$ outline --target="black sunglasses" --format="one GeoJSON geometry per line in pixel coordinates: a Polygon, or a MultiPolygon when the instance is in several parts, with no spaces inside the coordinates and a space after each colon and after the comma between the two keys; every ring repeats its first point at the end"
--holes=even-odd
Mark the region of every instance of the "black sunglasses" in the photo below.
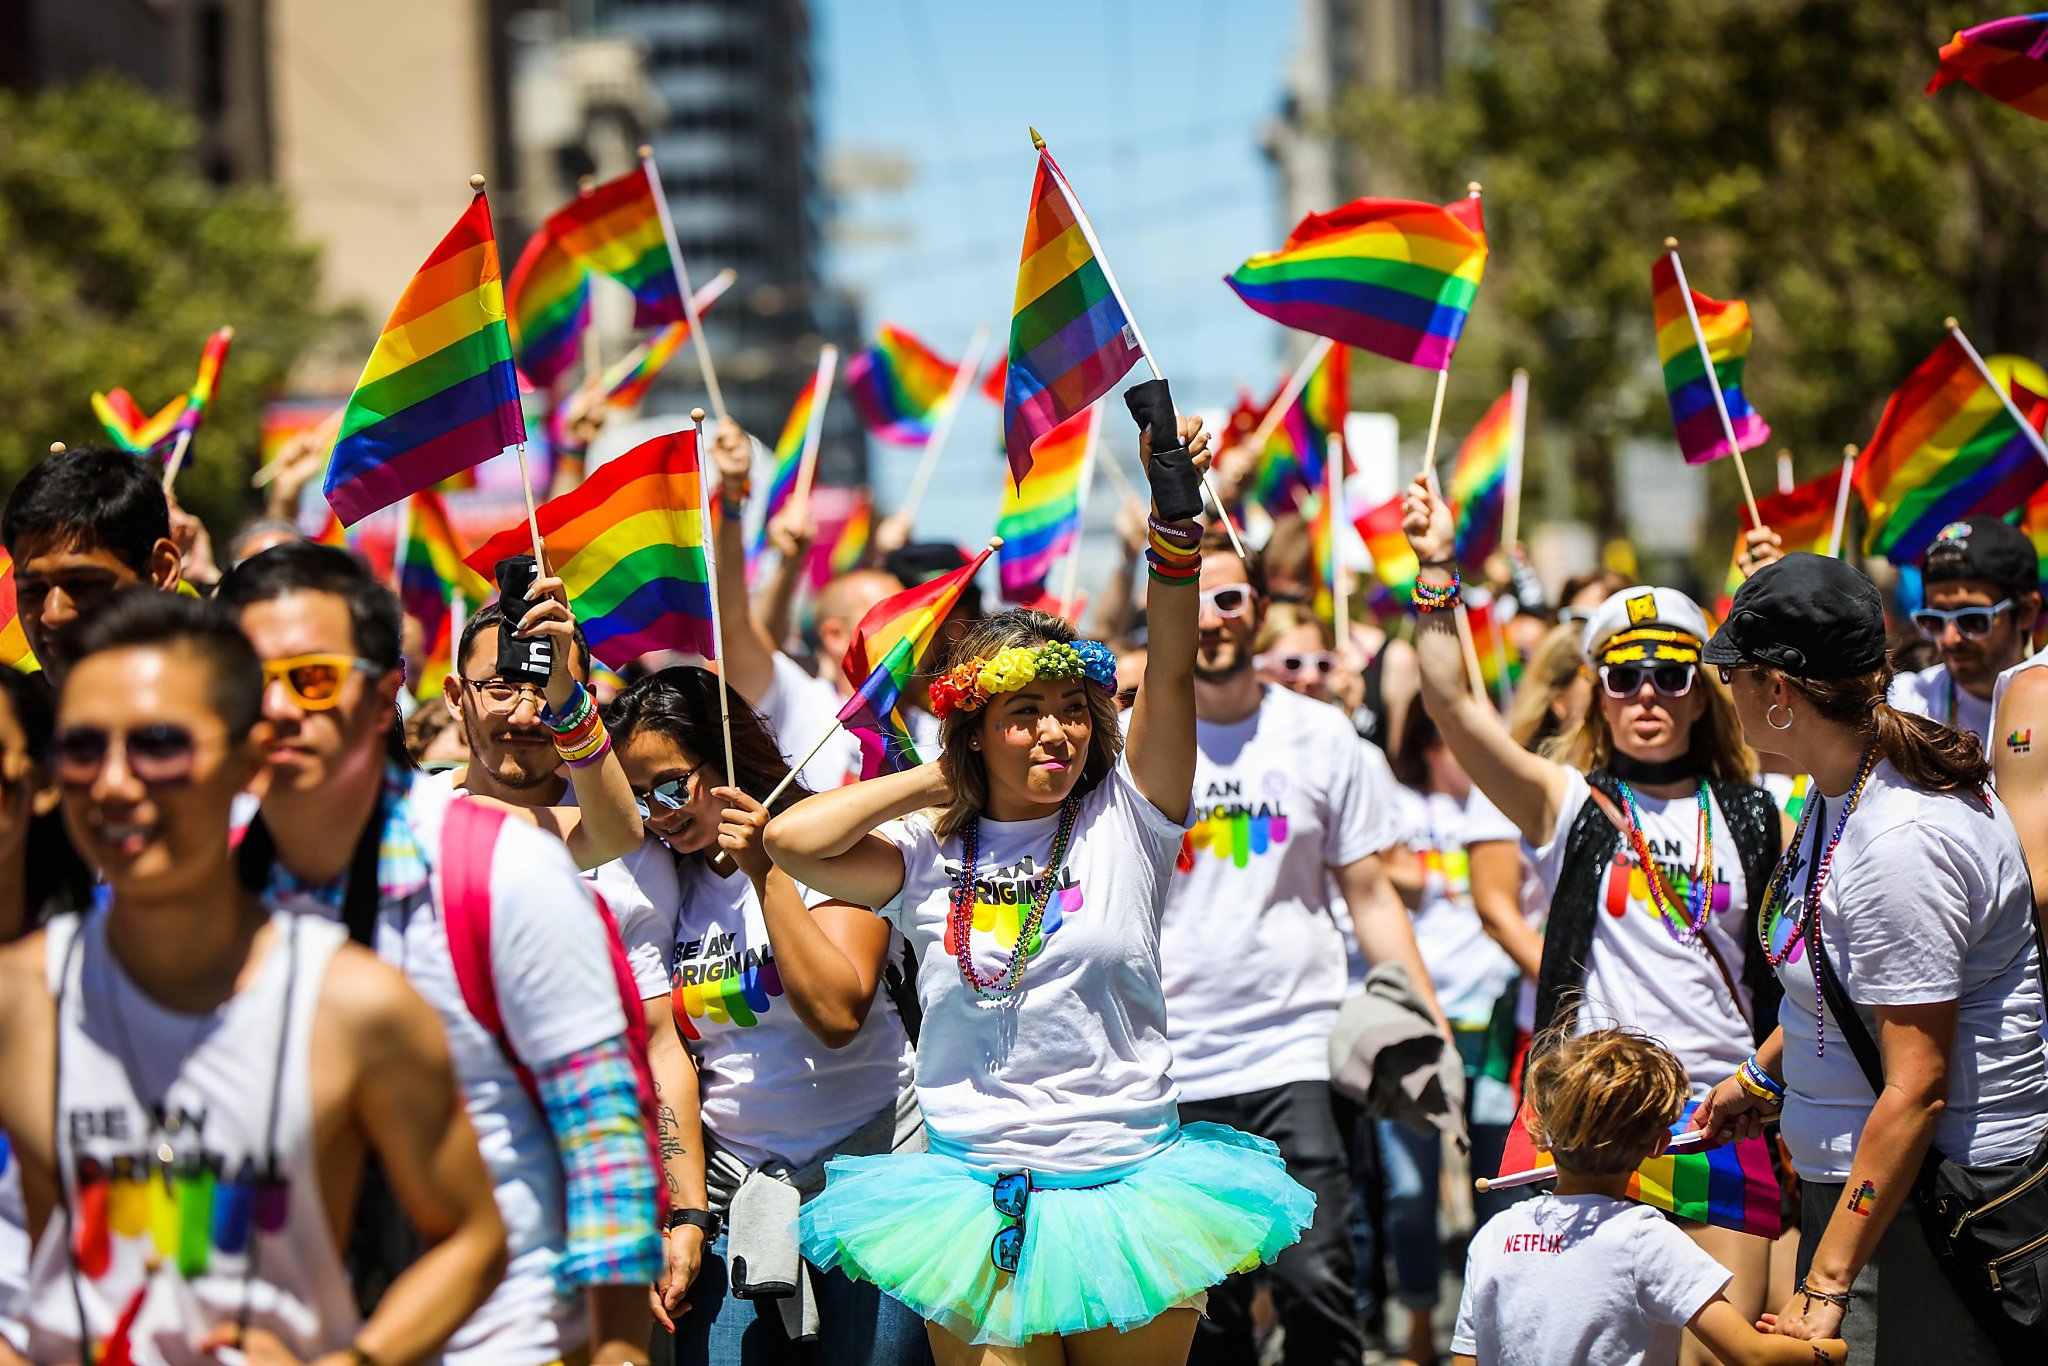
{"type": "Polygon", "coordinates": [[[1681,697],[1689,692],[1694,682],[1695,668],[1692,664],[1664,664],[1653,666],[1620,664],[1599,666],[1599,674],[1604,691],[1611,697],[1618,699],[1633,698],[1647,677],[1657,694],[1668,697],[1681,697]]]}
{"type": "Polygon", "coordinates": [[[98,779],[117,743],[124,754],[126,765],[135,778],[147,785],[163,786],[190,781],[196,765],[198,744],[190,729],[169,723],[152,723],[117,734],[98,727],[70,725],[57,733],[51,743],[52,766],[59,783],[74,787],[88,787],[98,779]]]}

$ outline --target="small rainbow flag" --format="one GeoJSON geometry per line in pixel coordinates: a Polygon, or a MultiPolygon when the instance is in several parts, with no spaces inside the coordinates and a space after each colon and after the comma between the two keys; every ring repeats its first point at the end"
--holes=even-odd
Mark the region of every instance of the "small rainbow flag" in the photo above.
{"type": "MultiPolygon", "coordinates": [[[[542,505],[536,514],[543,540],[596,660],[620,671],[648,652],[676,650],[713,658],[711,562],[707,548],[699,461],[694,430],[658,436],[597,468],[579,487],[542,505]]],[[[477,574],[490,574],[499,559],[532,551],[529,529],[523,520],[497,533],[464,560],[477,574]]]]}
{"type": "Polygon", "coordinates": [[[1521,671],[1520,661],[1513,647],[1507,640],[1500,620],[1496,613],[1497,600],[1483,589],[1476,588],[1465,593],[1467,622],[1473,638],[1481,679],[1486,690],[1501,698],[1518,683],[1521,671]]]}
{"type": "MultiPolygon", "coordinates": [[[[1780,536],[1783,552],[1806,551],[1826,556],[1832,538],[1835,508],[1841,489],[1842,472],[1839,468],[1782,493],[1758,495],[1756,508],[1764,525],[1780,536]]],[[[1736,536],[1723,599],[1716,604],[1716,615],[1725,619],[1735,592],[1747,576],[1740,567],[1748,526],[1746,518],[1741,522],[1736,536]]]]}
{"type": "Polygon", "coordinates": [[[2048,466],[2037,451],[2041,432],[2048,429],[2048,400],[2012,381],[2009,402],[2024,416],[2031,432],[2015,419],[2006,398],[1988,377],[1959,331],[1952,330],[1888,401],[1875,434],[1856,460],[1854,486],[1870,517],[1865,549],[1903,566],[1915,563],[1947,523],[1973,516],[2002,516],[2022,506],[2048,477],[2048,466]]]}
{"type": "Polygon", "coordinates": [[[566,251],[546,225],[528,241],[506,286],[508,323],[519,370],[537,386],[548,387],[575,365],[581,336],[590,323],[589,271],[566,251]]]}
{"type": "Polygon", "coordinates": [[[1704,463],[1730,454],[1701,350],[1702,336],[1739,451],[1751,450],[1768,439],[1770,430],[1740,387],[1752,334],[1748,305],[1741,300],[1717,301],[1695,290],[1680,289],[1681,268],[1674,248],[1658,258],[1652,269],[1653,313],[1663,378],[1681,452],[1688,463],[1704,463]],[[1700,329],[1695,332],[1684,301],[1689,292],[1700,329]]]}
{"type": "MultiPolygon", "coordinates": [[[[1714,1148],[1662,1154],[1644,1161],[1630,1178],[1627,1197],[1680,1218],[1774,1239],[1782,1232],[1780,1190],[1764,1137],[1755,1137],[1714,1148]]],[[[1525,1124],[1527,1109],[1524,1103],[1510,1128],[1499,1174],[1505,1176],[1549,1164],[1550,1155],[1536,1147],[1525,1124]]],[[[1687,1133],[1697,1101],[1689,1101],[1671,1131],[1674,1137],[1687,1133]]]]}
{"type": "Polygon", "coordinates": [[[405,540],[396,548],[395,575],[404,612],[421,623],[425,647],[425,663],[420,678],[408,680],[415,696],[425,698],[441,691],[442,681],[453,667],[454,600],[458,595],[472,608],[486,601],[493,587],[463,562],[464,549],[439,492],[429,489],[411,495],[405,540]]]}
{"type": "Polygon", "coordinates": [[[547,219],[543,230],[555,239],[565,254],[585,269],[609,276],[628,287],[636,301],[634,326],[646,328],[687,319],[678,266],[669,250],[650,166],[644,161],[626,174],[581,194],[547,219]]]}
{"type": "Polygon", "coordinates": [[[408,285],[385,327],[348,404],[324,480],[325,496],[345,526],[525,441],[526,434],[505,311],[498,257],[487,199],[481,191],[408,285]]]}
{"type": "MultiPolygon", "coordinates": [[[[628,410],[641,403],[656,377],[691,334],[689,323],[685,320],[667,324],[605,371],[598,383],[611,407],[628,410]]],[[[736,279],[736,273],[729,268],[720,272],[692,294],[696,312],[700,321],[736,279]]]]}
{"type": "Polygon", "coordinates": [[[1012,319],[1003,401],[1005,448],[1013,482],[1021,484],[1031,469],[1035,444],[1111,389],[1143,355],[1140,340],[1082,218],[1072,191],[1047,149],[1041,145],[1024,237],[1012,319]]]}
{"type": "Polygon", "coordinates": [[[1279,251],[1252,256],[1225,280],[1253,310],[1278,322],[1419,367],[1446,370],[1474,301],[1488,255],[1480,200],[1476,193],[1446,207],[1405,200],[1362,198],[1324,214],[1310,214],[1297,225],[1279,251]]]}
{"type": "Polygon", "coordinates": [[[937,415],[947,398],[959,366],[942,358],[907,331],[892,324],[881,325],[874,344],[854,357],[848,366],[846,378],[850,396],[870,434],[891,443],[916,446],[929,442],[937,415]]]}
{"type": "Polygon", "coordinates": [[[1498,397],[1458,450],[1447,486],[1448,500],[1456,515],[1455,554],[1459,562],[1476,569],[1500,546],[1507,480],[1515,441],[1514,394],[1512,390],[1498,397]]]}
{"type": "Polygon", "coordinates": [[[187,402],[176,423],[178,430],[196,434],[217,394],[221,375],[234,334],[232,327],[222,327],[214,332],[205,343],[198,372],[193,386],[186,396],[187,402]]]}
{"type": "Polygon", "coordinates": [[[880,601],[863,616],[843,661],[843,670],[853,691],[837,719],[860,740],[863,753],[863,781],[887,771],[901,771],[921,763],[899,708],[905,689],[924,682],[920,671],[939,627],[992,552],[985,547],[968,565],[880,601]]]}
{"type": "Polygon", "coordinates": [[[1929,96],[1956,79],[1970,84],[2001,102],[2036,119],[2048,120],[2048,14],[2035,14],[1993,20],[1956,33],[1939,51],[1939,66],[1925,90],[1929,96]]]}
{"type": "Polygon", "coordinates": [[[41,667],[30,648],[19,615],[15,583],[15,567],[11,555],[4,548],[0,548],[0,664],[25,673],[39,671],[41,667]]]}
{"type": "Polygon", "coordinates": [[[1333,501],[1326,490],[1313,499],[1313,506],[1307,522],[1307,530],[1316,577],[1318,607],[1322,604],[1323,595],[1330,593],[1335,580],[1336,562],[1335,540],[1332,534],[1333,501]]]}
{"type": "MultiPolygon", "coordinates": [[[[1274,516],[1296,511],[1305,495],[1322,496],[1327,473],[1327,454],[1330,435],[1341,435],[1348,409],[1349,349],[1333,345],[1274,428],[1256,462],[1247,495],[1274,516]]],[[[1254,415],[1253,428],[1265,418],[1262,412],[1254,415]]]]}
{"type": "Polygon", "coordinates": [[[1374,575],[1379,582],[1405,606],[1411,596],[1421,566],[1402,528],[1401,495],[1397,495],[1354,518],[1354,525],[1372,558],[1374,575]]]}
{"type": "Polygon", "coordinates": [[[865,559],[873,527],[873,501],[869,488],[831,490],[821,487],[816,492],[818,536],[811,549],[805,577],[814,593],[836,578],[859,568],[865,559]],[[829,492],[835,493],[834,506],[827,511],[825,495],[829,492]]]}
{"type": "Polygon", "coordinates": [[[194,385],[152,415],[144,416],[125,388],[91,395],[95,414],[118,447],[133,454],[146,454],[169,446],[180,432],[196,433],[218,390],[219,380],[234,333],[231,327],[223,327],[211,334],[205,344],[194,385]]]}
{"type": "Polygon", "coordinates": [[[2022,509],[2019,525],[2034,544],[2044,589],[2048,589],[2048,485],[2031,497],[2022,509]]]}
{"type": "Polygon", "coordinates": [[[801,469],[804,450],[816,409],[829,402],[837,353],[828,349],[821,357],[819,367],[796,398],[774,449],[775,462],[761,526],[758,531],[751,552],[757,554],[766,543],[767,525],[788,504],[794,493],[801,469]]]}
{"type": "Polygon", "coordinates": [[[1082,482],[1101,409],[1099,403],[1067,420],[1036,445],[1032,469],[1021,483],[1006,482],[994,533],[1004,541],[997,554],[1002,598],[1013,603],[1030,603],[1044,596],[1052,567],[1075,550],[1080,527],[1082,482]]]}

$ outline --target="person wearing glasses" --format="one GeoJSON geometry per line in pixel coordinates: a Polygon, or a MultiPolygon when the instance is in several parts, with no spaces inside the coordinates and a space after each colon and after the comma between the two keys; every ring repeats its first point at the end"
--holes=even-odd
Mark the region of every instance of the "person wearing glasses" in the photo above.
{"type": "MultiPolygon", "coordinates": [[[[1535,1033],[1568,1019],[1579,1033],[1609,1026],[1639,1030],[1661,1039],[1684,1064],[1697,1100],[1715,1080],[1732,1072],[1774,1025],[1779,989],[1753,929],[1788,826],[1771,795],[1755,783],[1753,762],[1725,689],[1698,665],[1710,629],[1703,611],[1686,595],[1666,587],[1630,586],[1607,596],[1586,624],[1581,653],[1595,680],[1595,704],[1551,759],[1518,746],[1489,704],[1470,695],[1453,611],[1460,589],[1450,510],[1426,480],[1417,479],[1404,496],[1404,528],[1420,564],[1417,642],[1425,703],[1454,755],[1478,787],[1520,832],[1551,898],[1538,971],[1535,1033]]],[[[1686,1231],[1735,1275],[1729,1297],[1748,1316],[1763,1311],[1770,1244],[1757,1237],[1714,1227],[1688,1226],[1686,1231]]]]}
{"type": "Polygon", "coordinates": [[[2042,606],[2038,557],[2027,534],[1997,517],[1977,517],[1945,525],[1921,560],[1924,604],[1910,615],[1915,629],[1939,649],[1941,661],[1923,670],[1896,675],[1887,700],[1899,711],[1927,717],[1976,738],[1987,754],[1991,753],[1994,694],[2001,679],[2029,657],[2042,606]]]}
{"type": "MultiPolygon", "coordinates": [[[[791,773],[772,732],[733,690],[728,699],[734,771],[726,773],[717,676],[701,667],[675,667],[639,680],[616,699],[607,716],[650,833],[659,838],[681,884],[660,945],[673,990],[675,1026],[692,1056],[704,1142],[691,1155],[712,1221],[686,1304],[671,1309],[677,1366],[793,1360],[803,1341],[835,1344],[830,1359],[846,1366],[908,1366],[928,1360],[922,1323],[907,1307],[831,1265],[804,1263],[790,1228],[800,1204],[823,1187],[825,1162],[844,1156],[922,1150],[925,1136],[910,1082],[915,1058],[897,1001],[885,987],[885,968],[901,955],[901,939],[871,911],[812,894],[772,865],[761,845],[769,798],[791,773]]],[[[777,812],[810,794],[794,779],[773,800],[777,812]]]]}
{"type": "Polygon", "coordinates": [[[27,1361],[156,1363],[206,1360],[404,1366],[428,1360],[492,1290],[505,1264],[505,1237],[435,1014],[405,981],[330,923],[299,915],[239,886],[229,839],[234,795],[260,778],[270,748],[259,663],[229,610],[194,599],[133,589],[113,595],[73,638],[50,753],[70,837],[107,878],[104,902],[80,915],[61,916],[0,952],[0,1124],[15,1139],[36,1238],[27,1303],[27,1361]],[[365,1157],[374,1156],[427,1247],[366,1321],[359,1319],[342,1258],[365,1157]]]}
{"type": "MultiPolygon", "coordinates": [[[[218,590],[264,661],[263,713],[271,734],[260,816],[241,843],[243,873],[312,918],[334,918],[405,974],[438,1013],[509,1237],[510,1260],[502,1284],[447,1344],[450,1366],[550,1366],[560,1360],[645,1361],[650,1320],[647,1290],[664,1272],[655,1161],[647,1142],[629,1033],[604,920],[564,843],[527,820],[506,820],[490,850],[490,970],[500,1028],[486,1028],[465,999],[448,932],[443,827],[456,795],[443,776],[412,773],[397,742],[401,613],[396,597],[346,551],[303,541],[266,551],[229,571],[218,590]]],[[[574,620],[552,597],[537,604],[524,625],[554,637],[558,659],[569,653],[574,620]]],[[[681,1091],[684,1082],[650,1051],[658,1087],[681,1091]]],[[[609,746],[600,726],[581,758],[594,761],[609,746]]],[[[622,771],[618,787],[633,814],[622,771]]]]}

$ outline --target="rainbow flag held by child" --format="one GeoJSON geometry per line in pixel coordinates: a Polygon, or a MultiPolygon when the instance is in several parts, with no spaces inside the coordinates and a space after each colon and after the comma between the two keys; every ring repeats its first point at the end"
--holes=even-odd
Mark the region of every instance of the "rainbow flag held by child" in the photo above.
{"type": "Polygon", "coordinates": [[[847,366],[846,381],[852,400],[871,436],[897,444],[920,446],[929,442],[938,416],[950,392],[959,365],[942,358],[905,329],[885,323],[878,330],[875,343],[855,356],[847,366]]]}
{"type": "Polygon", "coordinates": [[[506,285],[507,320],[519,370],[537,386],[549,386],[573,367],[578,358],[582,334],[590,323],[589,273],[583,264],[569,254],[545,226],[528,241],[506,285]]]}
{"type": "Polygon", "coordinates": [[[902,695],[911,687],[927,686],[939,663],[927,660],[939,627],[992,553],[986,547],[965,566],[880,601],[863,616],[842,663],[852,694],[837,716],[840,722],[860,740],[863,753],[862,780],[913,767],[921,762],[901,712],[902,695]]]}
{"type": "Polygon", "coordinates": [[[1938,68],[1925,90],[1930,95],[1959,79],[2013,108],[2036,119],[2048,120],[2048,12],[1997,19],[1958,32],[1940,49],[1938,68]]]}
{"type": "Polygon", "coordinates": [[[1299,222],[1280,250],[1250,257],[1225,280],[1253,310],[1280,323],[1426,369],[1447,370],[1476,295],[1488,255],[1480,201],[1476,193],[1445,207],[1405,200],[1362,198],[1324,214],[1310,214],[1299,222]]]}
{"type": "Polygon", "coordinates": [[[628,287],[636,301],[634,326],[643,329],[687,319],[678,265],[670,253],[650,168],[644,160],[628,173],[581,194],[548,218],[544,228],[570,259],[587,270],[609,276],[628,287]]]}
{"type": "Polygon", "coordinates": [[[396,577],[404,613],[421,622],[424,644],[424,664],[420,678],[407,680],[414,695],[423,699],[441,692],[443,680],[454,667],[455,598],[459,595],[470,610],[485,603],[494,586],[463,562],[464,548],[438,490],[426,489],[412,495],[405,540],[396,549],[396,577]]]}
{"type": "Polygon", "coordinates": [[[4,548],[0,548],[0,665],[26,673],[39,671],[41,667],[27,643],[24,627],[19,616],[15,582],[15,566],[11,556],[4,548]]]}
{"type": "MultiPolygon", "coordinates": [[[[561,579],[593,657],[614,670],[623,670],[642,656],[657,651],[682,651],[713,659],[711,564],[706,540],[700,465],[693,429],[656,437],[599,466],[579,487],[540,506],[537,523],[557,577],[561,579]]],[[[500,559],[532,551],[529,527],[523,520],[497,533],[464,560],[478,574],[490,574],[500,559]]]]}
{"type": "Polygon", "coordinates": [[[1080,527],[1082,480],[1101,407],[1097,404],[1067,420],[1036,446],[1032,469],[1021,483],[1006,482],[994,532],[1003,542],[997,553],[1001,596],[1008,602],[1027,604],[1043,597],[1052,568],[1074,550],[1080,527]]]}
{"type": "Polygon", "coordinates": [[[1446,489],[1447,499],[1455,514],[1455,555],[1459,562],[1477,571],[1499,546],[1503,528],[1507,478],[1515,440],[1512,390],[1497,398],[1457,451],[1446,489]]]}
{"type": "Polygon", "coordinates": [[[1688,463],[1703,463],[1731,454],[1699,341],[1703,335],[1738,451],[1751,450],[1768,439],[1770,430],[1741,388],[1752,331],[1748,306],[1741,300],[1718,301],[1695,290],[1680,289],[1676,249],[1659,256],[1652,269],[1653,315],[1662,374],[1681,452],[1688,463]],[[1685,307],[1688,292],[1700,327],[1697,335],[1685,307]]]}

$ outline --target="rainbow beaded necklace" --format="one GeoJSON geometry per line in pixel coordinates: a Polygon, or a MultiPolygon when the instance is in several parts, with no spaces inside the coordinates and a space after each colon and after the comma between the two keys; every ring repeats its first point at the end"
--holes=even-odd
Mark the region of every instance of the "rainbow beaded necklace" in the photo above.
{"type": "Polygon", "coordinates": [[[962,856],[960,870],[950,891],[949,918],[956,960],[964,980],[984,999],[998,1000],[1009,997],[1019,989],[1027,962],[1043,947],[1041,926],[1070,846],[1080,804],[1079,795],[1071,795],[1063,802],[1044,874],[1016,938],[1008,967],[1000,973],[983,973],[973,964],[971,938],[978,845],[979,817],[971,818],[962,832],[962,856]]]}
{"type": "Polygon", "coordinates": [[[1768,963],[1775,968],[1785,963],[1801,940],[1810,937],[1808,957],[1815,985],[1815,1020],[1817,1057],[1825,1054],[1825,1005],[1818,946],[1821,935],[1819,915],[1821,895],[1830,877],[1832,860],[1879,756],[1874,746],[1866,750],[1826,848],[1818,854],[1818,864],[1800,906],[1799,917],[1776,952],[1770,946],[1791,903],[1788,889],[1814,813],[1824,804],[1817,791],[1811,794],[1793,838],[1780,860],[1766,892],[1764,909],[1759,918],[1759,933],[1768,963]]]}
{"type": "Polygon", "coordinates": [[[1636,860],[1643,873],[1652,904],[1668,934],[1683,947],[1692,947],[1704,932],[1711,906],[1713,886],[1713,848],[1711,802],[1707,781],[1700,779],[1696,793],[1698,816],[1695,865],[1688,882],[1685,911],[1679,909],[1677,896],[1658,868],[1643,831],[1643,821],[1635,795],[1626,781],[1615,779],[1624,799],[1628,817],[1626,834],[1636,860]]]}

